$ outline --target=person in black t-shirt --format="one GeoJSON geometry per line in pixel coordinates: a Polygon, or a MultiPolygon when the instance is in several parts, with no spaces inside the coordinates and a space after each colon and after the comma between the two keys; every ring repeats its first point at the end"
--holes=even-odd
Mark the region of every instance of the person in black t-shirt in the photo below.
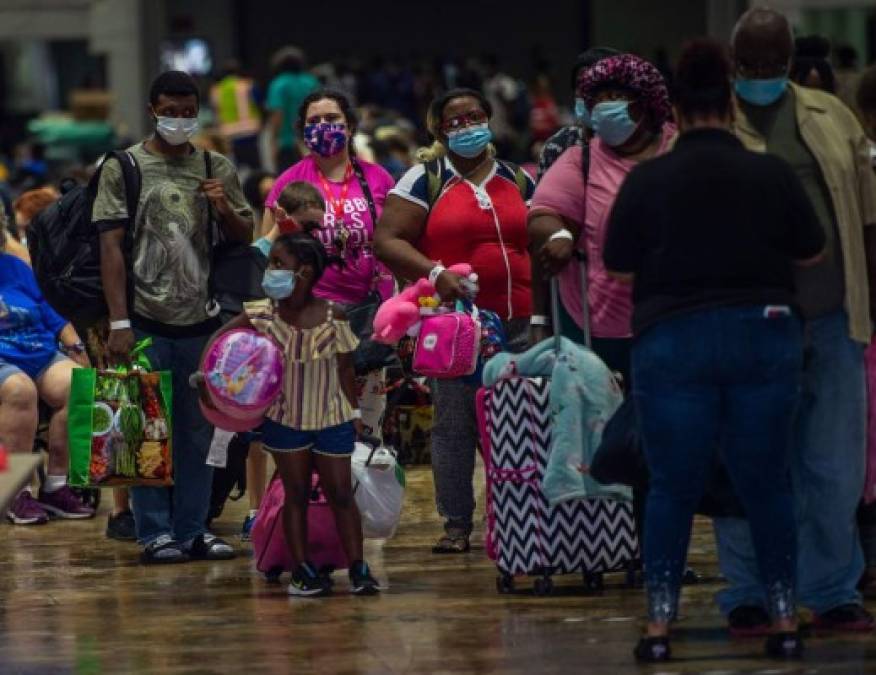
{"type": "Polygon", "coordinates": [[[789,477],[792,418],[798,400],[803,357],[801,321],[794,306],[794,265],[817,263],[825,244],[823,231],[800,182],[783,159],[748,152],[729,131],[733,119],[729,62],[721,45],[701,39],[686,46],[678,66],[676,114],[682,134],[673,152],[634,168],[621,190],[609,221],[604,259],[608,271],[634,283],[633,389],[651,479],[645,527],[645,572],[649,615],[646,633],[634,652],[641,661],[660,661],[669,658],[668,627],[675,617],[694,511],[703,491],[715,448],[719,446],[735,489],[748,514],[772,620],[766,651],[774,657],[797,657],[802,650],[795,614],[796,534],[789,477]]]}

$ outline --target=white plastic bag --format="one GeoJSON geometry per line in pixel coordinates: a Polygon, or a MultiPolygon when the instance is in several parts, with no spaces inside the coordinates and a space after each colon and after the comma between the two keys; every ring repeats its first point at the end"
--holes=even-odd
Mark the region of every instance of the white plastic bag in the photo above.
{"type": "Polygon", "coordinates": [[[365,537],[371,539],[383,539],[392,537],[399,522],[404,498],[404,471],[397,462],[393,452],[384,447],[374,449],[363,443],[357,441],[351,463],[355,501],[362,517],[363,532],[365,537]]]}

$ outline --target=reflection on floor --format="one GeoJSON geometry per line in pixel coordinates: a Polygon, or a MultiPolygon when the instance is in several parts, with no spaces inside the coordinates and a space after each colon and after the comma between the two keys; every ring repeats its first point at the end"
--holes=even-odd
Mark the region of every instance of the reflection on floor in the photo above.
{"type": "MultiPolygon", "coordinates": [[[[199,563],[163,568],[143,568],[136,563],[137,548],[104,539],[105,516],[87,523],[55,523],[37,529],[0,525],[0,673],[382,673],[682,673],[876,673],[876,644],[872,637],[811,637],[805,664],[789,667],[760,659],[761,641],[729,641],[711,598],[718,585],[713,543],[707,521],[697,525],[691,560],[706,581],[685,590],[683,614],[675,639],[676,663],[652,670],[637,668],[630,656],[643,609],[642,591],[618,589],[622,577],[608,578],[609,587],[600,595],[582,596],[576,579],[558,580],[558,595],[548,598],[496,595],[494,569],[479,545],[466,557],[435,557],[429,549],[438,532],[428,471],[410,471],[407,508],[397,537],[383,546],[369,544],[369,556],[388,592],[377,598],[351,598],[344,593],[345,580],[339,575],[337,596],[323,600],[292,600],[285,595],[285,586],[268,585],[252,571],[248,551],[231,563],[199,563]]],[[[218,533],[232,539],[243,517],[243,504],[233,504],[216,527],[218,533]]]]}

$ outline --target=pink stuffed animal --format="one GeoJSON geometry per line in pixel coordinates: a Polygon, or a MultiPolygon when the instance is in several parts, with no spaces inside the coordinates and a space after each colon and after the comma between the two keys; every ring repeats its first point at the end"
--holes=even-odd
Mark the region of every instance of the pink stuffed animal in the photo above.
{"type": "MultiPolygon", "coordinates": [[[[406,288],[399,294],[383,302],[375,315],[373,323],[374,333],[372,339],[380,343],[393,345],[406,335],[409,329],[420,321],[420,312],[419,297],[432,297],[436,292],[434,287],[426,278],[421,278],[414,284],[406,288]]],[[[468,264],[456,264],[447,269],[452,272],[467,277],[472,274],[472,267],[468,264]]]]}

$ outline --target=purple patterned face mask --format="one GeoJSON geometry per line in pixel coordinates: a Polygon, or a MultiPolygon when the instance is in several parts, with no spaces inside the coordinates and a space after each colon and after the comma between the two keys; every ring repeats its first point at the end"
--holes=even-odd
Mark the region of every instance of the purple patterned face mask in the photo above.
{"type": "Polygon", "coordinates": [[[306,125],[304,129],[304,143],[313,152],[323,157],[330,157],[336,155],[344,149],[347,145],[346,125],[342,123],[334,123],[323,122],[319,123],[306,125]]]}

